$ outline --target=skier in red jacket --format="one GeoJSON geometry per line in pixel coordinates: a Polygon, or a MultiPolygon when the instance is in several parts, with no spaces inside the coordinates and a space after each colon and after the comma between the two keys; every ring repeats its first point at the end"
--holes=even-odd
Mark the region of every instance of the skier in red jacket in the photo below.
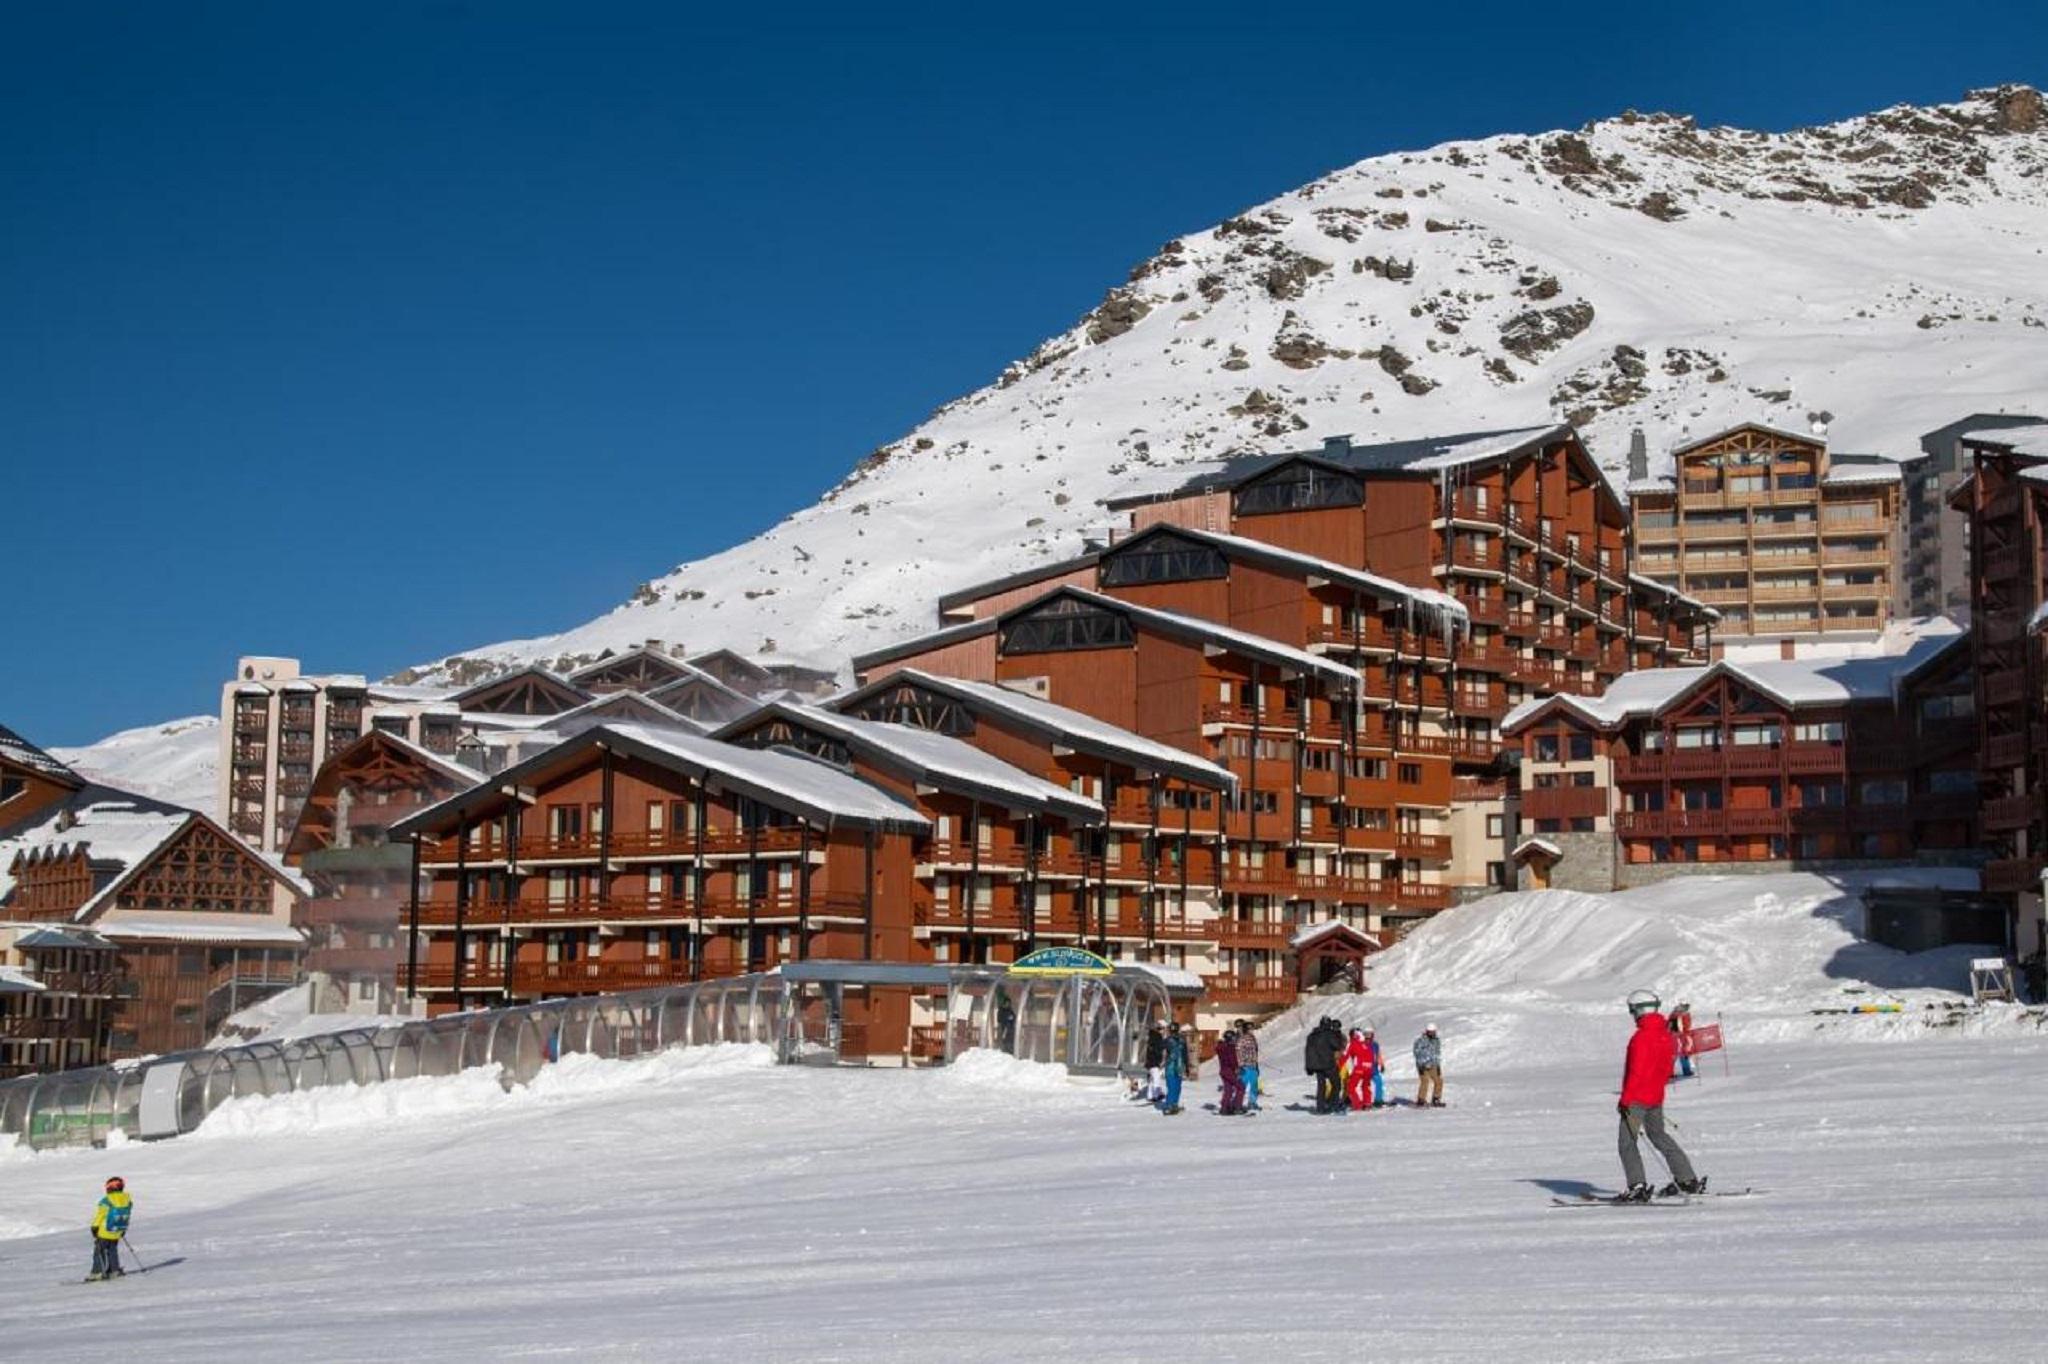
{"type": "Polygon", "coordinates": [[[1352,1028],[1348,1043],[1341,1055],[1340,1062],[1345,1078],[1348,1105],[1351,1111],[1362,1111],[1372,1107],[1371,1090],[1375,1066],[1374,1047],[1365,1037],[1362,1028],[1352,1028]]]}
{"type": "Polygon", "coordinates": [[[1627,1048],[1624,1075],[1617,1110],[1620,1115],[1619,1152],[1628,1186],[1620,1201],[1647,1202],[1652,1196],[1637,1142],[1645,1135],[1670,1167],[1674,1182],[1659,1192],[1664,1196],[1704,1192],[1706,1180],[1697,1176],[1686,1154],[1666,1129],[1663,1112],[1666,1086],[1670,1078],[1677,1044],[1660,1009],[1661,1001],[1652,991],[1638,991],[1629,997],[1628,1006],[1636,1026],[1627,1048]]]}

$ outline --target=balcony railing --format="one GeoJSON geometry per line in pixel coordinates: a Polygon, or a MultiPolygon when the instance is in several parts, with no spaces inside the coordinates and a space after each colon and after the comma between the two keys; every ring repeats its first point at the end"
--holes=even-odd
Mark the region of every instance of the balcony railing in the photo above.
{"type": "Polygon", "coordinates": [[[1984,802],[1981,809],[1981,821],[1986,830],[2007,831],[2026,827],[2037,821],[2042,812],[2042,801],[2038,792],[1996,798],[1984,802]]]}
{"type": "Polygon", "coordinates": [[[1208,1000],[1219,1004],[1289,1006],[1299,997],[1299,989],[1292,982],[1263,980],[1243,981],[1225,977],[1212,977],[1204,980],[1204,997],[1208,1000]]]}
{"type": "Polygon", "coordinates": [[[1521,812],[1524,819],[1566,819],[1603,817],[1609,813],[1610,794],[1607,788],[1600,786],[1558,786],[1554,787],[1533,787],[1521,793],[1521,812]]]}
{"type": "Polygon", "coordinates": [[[1282,950],[1290,946],[1293,934],[1292,926],[1282,922],[1218,919],[1210,925],[1210,938],[1221,947],[1239,950],[1282,950]]]}

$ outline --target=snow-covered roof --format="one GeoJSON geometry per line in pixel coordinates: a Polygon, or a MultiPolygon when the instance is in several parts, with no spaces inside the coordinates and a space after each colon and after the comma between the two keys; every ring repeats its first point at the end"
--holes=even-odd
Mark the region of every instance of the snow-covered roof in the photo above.
{"type": "Polygon", "coordinates": [[[1123,959],[1112,959],[1111,965],[1119,970],[1138,972],[1155,978],[1170,991],[1199,992],[1205,988],[1204,978],[1197,973],[1182,967],[1176,967],[1154,962],[1146,962],[1123,959]]]}
{"type": "Polygon", "coordinates": [[[842,709],[881,688],[905,682],[957,698],[971,708],[1002,715],[1075,748],[1119,759],[1141,770],[1162,772],[1198,785],[1218,789],[1233,788],[1237,780],[1227,770],[1185,750],[1153,740],[1087,714],[994,683],[939,676],[916,669],[900,669],[856,691],[834,700],[833,707],[842,709]]]}
{"type": "Polygon", "coordinates": [[[1083,588],[1068,586],[1003,614],[998,620],[1007,620],[1018,614],[1038,609],[1054,597],[1069,596],[1104,610],[1120,613],[1161,633],[1194,639],[1299,673],[1354,686],[1363,682],[1356,669],[1252,633],[1199,618],[1139,605],[1083,588]]]}
{"type": "Polygon", "coordinates": [[[443,830],[466,811],[586,751],[604,745],[679,770],[714,789],[731,790],[779,809],[791,810],[828,823],[839,821],[922,830],[930,823],[917,809],[871,784],[812,759],[780,751],[743,748],[676,727],[609,721],[581,732],[463,792],[459,792],[393,825],[392,833],[400,837],[443,830]]]}
{"type": "Polygon", "coordinates": [[[1511,860],[1520,861],[1529,853],[1541,853],[1555,860],[1560,859],[1564,856],[1562,849],[1556,844],[1546,839],[1532,837],[1523,839],[1512,851],[1510,855],[1511,860]]]}
{"type": "Polygon", "coordinates": [[[2027,626],[2027,634],[2033,634],[2040,633],[2044,628],[2048,628],[2048,602],[2042,602],[2030,616],[2027,626]]]}
{"type": "Polygon", "coordinates": [[[1709,620],[1719,620],[1721,612],[1684,593],[1675,587],[1631,571],[1628,576],[1629,582],[1637,588],[1650,591],[1673,599],[1699,613],[1709,620]]]}
{"type": "Polygon", "coordinates": [[[90,785],[59,806],[48,811],[42,820],[0,841],[0,900],[13,891],[16,861],[32,862],[67,856],[83,844],[94,867],[117,872],[82,906],[78,917],[83,918],[118,885],[120,874],[140,864],[199,816],[193,811],[113,788],[90,785]]]}
{"type": "Polygon", "coordinates": [[[1656,476],[1640,479],[1633,479],[1626,482],[1623,490],[1631,496],[1642,494],[1654,494],[1675,492],[1676,482],[1672,476],[1656,476]]]}
{"type": "Polygon", "coordinates": [[[1206,544],[1252,561],[1283,566],[1308,576],[1364,591],[1430,615],[1434,621],[1460,631],[1469,630],[1469,611],[1456,597],[1436,589],[1414,587],[1383,576],[1245,536],[1191,528],[1162,525],[1130,537],[1125,546],[1151,534],[1171,535],[1206,544]]]}
{"type": "Polygon", "coordinates": [[[1876,656],[1815,658],[1742,662],[1724,659],[1704,667],[1645,669],[1622,674],[1598,697],[1583,697],[1563,694],[1524,701],[1502,718],[1502,732],[1511,734],[1552,707],[1571,711],[1600,728],[1611,729],[1629,719],[1657,714],[1712,677],[1731,677],[1793,708],[1842,705],[1854,702],[1894,699],[1905,680],[1950,650],[1963,646],[1969,636],[1956,633],[1918,637],[1903,653],[1876,656]]]}
{"type": "Polygon", "coordinates": [[[1011,765],[959,738],[932,731],[861,719],[833,711],[791,702],[779,702],[739,719],[716,733],[721,742],[758,724],[767,716],[779,716],[837,738],[856,749],[891,758],[917,776],[1034,810],[1055,810],[1071,818],[1099,822],[1106,817],[1101,803],[1011,765]]]}
{"type": "Polygon", "coordinates": [[[1825,447],[1828,441],[1825,432],[1797,432],[1758,421],[1746,421],[1713,432],[1689,441],[1674,448],[1670,454],[1676,458],[1715,442],[1744,431],[1756,431],[1798,443],[1825,447]]]}
{"type": "Polygon", "coordinates": [[[1897,483],[1902,481],[1902,469],[1898,463],[1876,457],[1866,460],[1851,461],[1838,456],[1821,480],[1824,485],[1834,486],[1897,483]]]}
{"type": "Polygon", "coordinates": [[[118,911],[99,920],[95,926],[103,936],[116,941],[135,939],[164,940],[216,943],[255,943],[285,945],[304,945],[305,935],[291,924],[242,915],[236,921],[220,918],[208,919],[198,915],[165,918],[131,917],[118,911]]]}
{"type": "Polygon", "coordinates": [[[2022,457],[2048,460],[2048,422],[2037,422],[2006,427],[1974,428],[1962,434],[1960,439],[1971,443],[1995,446],[2022,457]]]}
{"type": "Polygon", "coordinates": [[[1561,424],[1483,431],[1364,444],[1353,443],[1348,436],[1327,437],[1320,447],[1261,455],[1237,455],[1191,464],[1196,473],[1168,491],[1110,499],[1104,504],[1112,510],[1215,491],[1227,491],[1291,460],[1308,459],[1356,473],[1390,472],[1440,473],[1508,457],[1539,443],[1575,435],[1572,426],[1561,424]]]}
{"type": "Polygon", "coordinates": [[[83,785],[83,780],[67,766],[10,728],[0,724],[0,759],[74,785],[83,785]]]}
{"type": "Polygon", "coordinates": [[[9,994],[31,994],[43,992],[46,987],[31,973],[20,968],[0,964],[0,995],[9,994]]]}
{"type": "Polygon", "coordinates": [[[112,945],[101,935],[89,929],[49,924],[38,924],[21,933],[15,940],[14,945],[17,949],[42,950],[107,950],[112,945]]]}
{"type": "Polygon", "coordinates": [[[1353,936],[1363,940],[1376,947],[1381,945],[1380,937],[1339,919],[1326,919],[1321,921],[1302,925],[1290,938],[1290,946],[1297,951],[1318,941],[1333,937],[1353,936]]]}

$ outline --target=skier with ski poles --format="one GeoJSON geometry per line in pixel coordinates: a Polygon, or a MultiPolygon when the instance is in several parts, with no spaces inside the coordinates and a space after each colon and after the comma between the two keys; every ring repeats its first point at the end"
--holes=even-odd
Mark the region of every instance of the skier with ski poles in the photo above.
{"type": "Polygon", "coordinates": [[[118,1176],[106,1180],[103,1196],[98,1202],[90,1228],[93,1241],[93,1258],[91,1271],[87,1277],[88,1282],[125,1276],[119,1258],[119,1247],[128,1227],[132,1211],[132,1200],[125,1190],[125,1181],[118,1176]]]}
{"type": "Polygon", "coordinates": [[[1707,1180],[1697,1176],[1685,1152],[1667,1130],[1663,1106],[1677,1044],[1660,1009],[1661,1001],[1652,991],[1636,991],[1626,1002],[1636,1026],[1627,1047],[1623,1080],[1617,1110],[1620,1117],[1618,1148],[1628,1186],[1617,1202],[1648,1202],[1653,1196],[1639,1150],[1639,1138],[1647,1137],[1669,1166],[1673,1181],[1657,1194],[1661,1196],[1703,1193],[1707,1180]]]}

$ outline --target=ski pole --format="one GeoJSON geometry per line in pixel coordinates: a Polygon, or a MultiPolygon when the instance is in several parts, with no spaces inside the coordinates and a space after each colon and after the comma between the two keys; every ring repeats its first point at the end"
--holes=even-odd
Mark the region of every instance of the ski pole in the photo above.
{"type": "Polygon", "coordinates": [[[129,1253],[133,1258],[136,1265],[137,1274],[148,1272],[142,1258],[134,1248],[128,1244],[125,1234],[117,1244],[128,1249],[129,1253]]]}

